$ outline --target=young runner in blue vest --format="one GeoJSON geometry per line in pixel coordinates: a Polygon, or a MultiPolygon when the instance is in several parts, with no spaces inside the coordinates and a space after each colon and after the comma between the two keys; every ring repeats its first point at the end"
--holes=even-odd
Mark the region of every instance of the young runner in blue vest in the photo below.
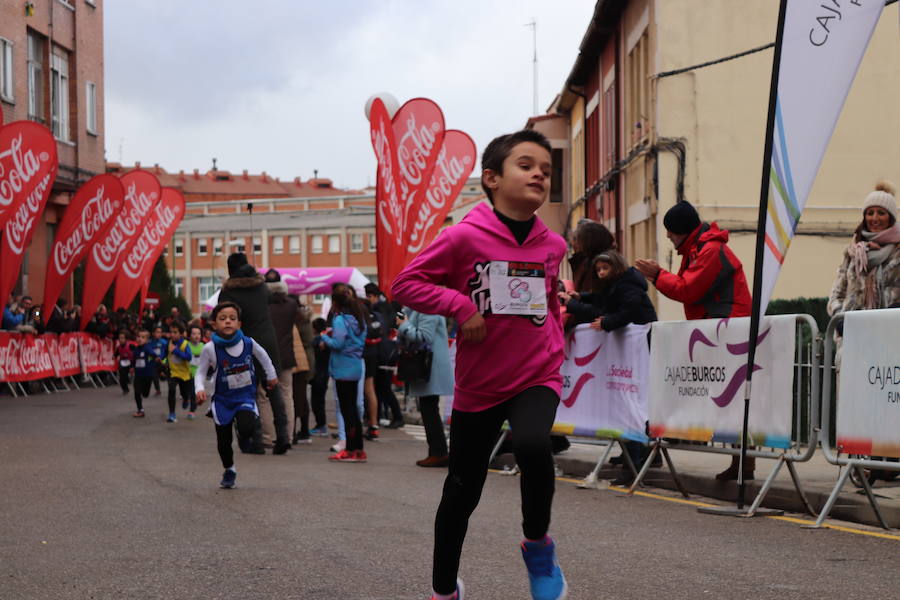
{"type": "Polygon", "coordinates": [[[256,402],[257,377],[254,365],[254,358],[261,365],[265,373],[268,389],[274,388],[278,381],[276,372],[269,356],[263,348],[240,331],[240,307],[232,302],[222,302],[215,307],[211,316],[215,329],[212,339],[202,350],[194,382],[197,400],[202,404],[207,399],[206,382],[211,379],[215,386],[211,399],[211,411],[215,426],[219,454],[225,471],[219,487],[230,489],[236,486],[236,470],[234,465],[232,443],[232,423],[236,423],[239,446],[243,447],[249,445],[259,413],[256,402]]]}

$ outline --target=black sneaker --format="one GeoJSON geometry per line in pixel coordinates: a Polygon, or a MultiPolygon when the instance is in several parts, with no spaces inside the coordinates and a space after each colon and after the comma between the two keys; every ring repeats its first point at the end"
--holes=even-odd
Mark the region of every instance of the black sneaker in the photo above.
{"type": "Polygon", "coordinates": [[[403,428],[405,424],[404,420],[400,419],[399,419],[391,421],[387,426],[386,424],[386,428],[393,429],[403,428]]]}
{"type": "Polygon", "coordinates": [[[288,443],[283,441],[279,442],[278,441],[274,444],[273,451],[273,455],[281,455],[285,454],[292,446],[288,443]]]}
{"type": "Polygon", "coordinates": [[[223,475],[223,477],[220,483],[220,487],[224,489],[233,489],[236,485],[236,472],[230,469],[226,469],[223,475]]]}

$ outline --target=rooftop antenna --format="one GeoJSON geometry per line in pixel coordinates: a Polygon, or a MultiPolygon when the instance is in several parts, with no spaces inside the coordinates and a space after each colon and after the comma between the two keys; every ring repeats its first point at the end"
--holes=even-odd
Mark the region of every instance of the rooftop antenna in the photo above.
{"type": "Polygon", "coordinates": [[[213,157],[215,158],[212,158],[212,170],[215,171],[217,170],[217,158],[213,157]]]}
{"type": "Polygon", "coordinates": [[[316,169],[314,169],[314,179],[318,179],[318,170],[316,169]]]}
{"type": "Polygon", "coordinates": [[[536,36],[537,24],[536,19],[532,18],[531,22],[525,24],[526,27],[532,28],[533,32],[533,115],[537,115],[539,111],[538,90],[538,67],[537,44],[536,36]]]}

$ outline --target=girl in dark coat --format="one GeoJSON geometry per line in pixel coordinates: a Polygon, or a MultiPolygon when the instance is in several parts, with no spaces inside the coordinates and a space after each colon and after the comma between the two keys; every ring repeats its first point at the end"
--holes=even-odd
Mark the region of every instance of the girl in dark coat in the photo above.
{"type": "Polygon", "coordinates": [[[571,315],[568,325],[572,326],[583,323],[591,323],[596,330],[612,331],[631,323],[640,324],[650,323],[657,320],[656,312],[647,293],[648,287],[646,280],[636,269],[627,266],[623,256],[615,250],[609,250],[596,256],[592,263],[592,278],[590,291],[565,293],[567,313],[571,315]]]}

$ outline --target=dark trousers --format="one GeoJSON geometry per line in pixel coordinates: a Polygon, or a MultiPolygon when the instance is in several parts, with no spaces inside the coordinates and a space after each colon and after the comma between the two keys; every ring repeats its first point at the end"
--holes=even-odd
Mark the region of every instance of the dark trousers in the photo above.
{"type": "Polygon", "coordinates": [[[323,428],[327,426],[327,421],[325,404],[328,381],[327,376],[323,378],[317,376],[310,382],[311,390],[311,396],[310,400],[311,408],[315,421],[315,429],[323,428]]]}
{"type": "MultiPolygon", "coordinates": [[[[233,466],[232,431],[232,424],[215,425],[218,451],[223,467],[226,469],[233,466]]],[[[253,436],[256,424],[259,420],[253,412],[241,410],[235,414],[234,425],[237,431],[240,446],[242,440],[248,440],[253,436]]]]}
{"type": "Polygon", "coordinates": [[[344,420],[346,433],[346,450],[350,451],[363,450],[363,441],[362,424],[357,405],[357,397],[359,385],[359,381],[335,380],[336,390],[338,398],[341,414],[344,420]]]}
{"type": "Polygon", "coordinates": [[[168,405],[170,413],[175,413],[176,408],[176,390],[180,393],[182,399],[190,402],[190,411],[193,412],[196,410],[196,399],[194,393],[193,380],[183,380],[172,377],[168,378],[168,405]]]}
{"type": "Polygon", "coordinates": [[[129,390],[130,372],[130,367],[119,366],[118,371],[119,384],[123,392],[123,394],[127,394],[129,390]]]}
{"type": "Polygon", "coordinates": [[[555,392],[542,385],[528,389],[501,404],[479,412],[465,412],[453,410],[451,418],[449,471],[444,484],[442,498],[436,515],[433,566],[433,589],[439,594],[451,594],[455,589],[460,557],[470,516],[478,504],[486,478],[490,456],[504,421],[508,419],[517,464],[520,468],[522,524],[525,539],[543,539],[549,528],[555,481],[550,435],[559,399],[555,392]]]}
{"type": "Polygon", "coordinates": [[[134,397],[137,411],[143,411],[143,407],[142,402],[144,398],[148,397],[150,392],[153,376],[142,376],[135,374],[133,383],[134,397]]]}
{"type": "Polygon", "coordinates": [[[439,407],[439,396],[435,395],[419,397],[418,400],[419,409],[425,430],[428,447],[428,456],[442,457],[447,455],[448,451],[444,429],[439,407]]]}
{"type": "Polygon", "coordinates": [[[374,385],[378,402],[381,407],[380,411],[384,414],[390,411],[392,421],[403,421],[403,415],[400,406],[391,386],[392,376],[392,371],[385,369],[378,368],[374,377],[374,385]]]}
{"type": "Polygon", "coordinates": [[[300,371],[292,374],[292,387],[294,411],[295,419],[299,418],[301,424],[298,433],[305,437],[309,435],[309,423],[310,409],[307,395],[308,371],[300,371]]]}

